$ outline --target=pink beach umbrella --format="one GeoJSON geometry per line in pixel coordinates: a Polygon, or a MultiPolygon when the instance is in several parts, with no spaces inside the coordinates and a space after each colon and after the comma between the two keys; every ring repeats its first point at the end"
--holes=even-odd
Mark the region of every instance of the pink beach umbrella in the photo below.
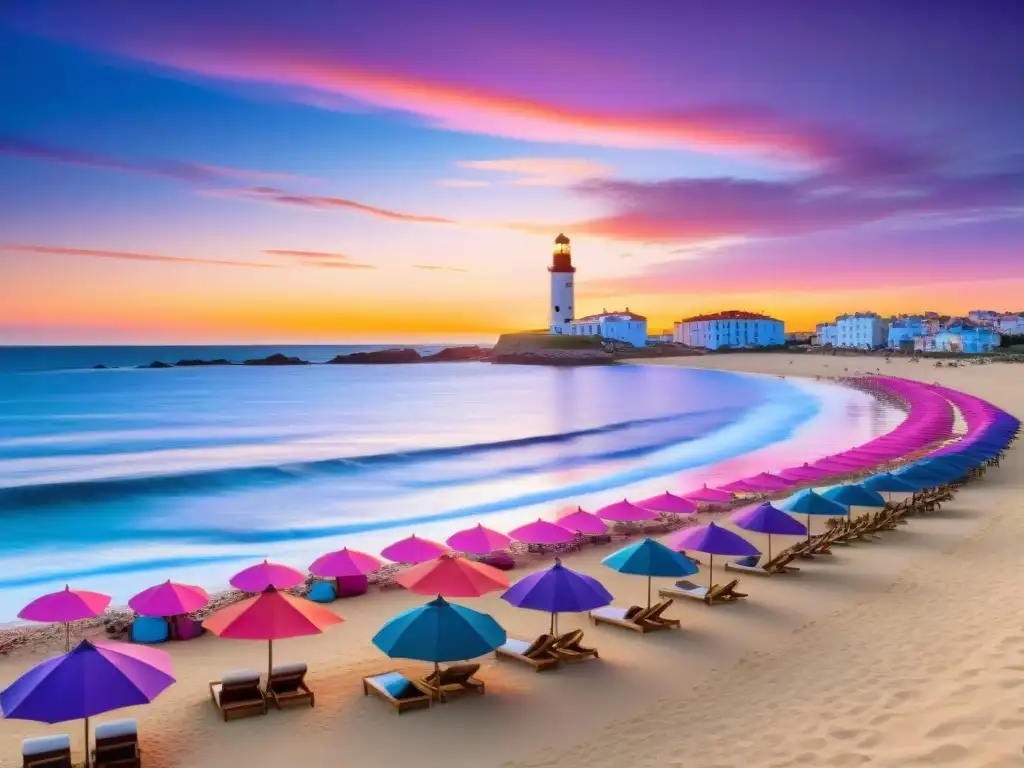
{"type": "Polygon", "coordinates": [[[688,499],[699,504],[713,504],[728,503],[733,500],[733,494],[726,491],[715,488],[709,488],[706,484],[702,488],[696,491],[684,494],[684,498],[688,499]]]}
{"type": "Polygon", "coordinates": [[[571,542],[575,537],[574,532],[567,529],[557,524],[539,519],[534,522],[524,525],[512,530],[508,533],[513,539],[527,544],[549,546],[571,542]]]}
{"type": "Polygon", "coordinates": [[[165,617],[191,613],[204,607],[209,601],[208,593],[201,587],[168,581],[141,591],[129,600],[129,606],[137,613],[142,616],[165,617]]]}
{"type": "Polygon", "coordinates": [[[235,574],[229,581],[232,586],[242,591],[253,593],[259,593],[271,588],[279,590],[293,588],[303,583],[306,577],[302,572],[284,565],[263,560],[263,562],[245,569],[235,574]]]}
{"type": "Polygon", "coordinates": [[[650,497],[636,502],[636,505],[654,511],[675,514],[694,514],[697,510],[697,505],[692,501],[666,491],[665,493],[650,497]]]}
{"type": "Polygon", "coordinates": [[[656,512],[637,505],[624,500],[608,505],[597,510],[596,515],[602,519],[622,523],[640,522],[654,519],[658,516],[656,512]]]}
{"type": "Polygon", "coordinates": [[[490,529],[479,524],[474,527],[458,531],[445,541],[453,550],[478,555],[486,555],[492,552],[505,549],[512,541],[510,537],[498,531],[490,529]]]}
{"type": "Polygon", "coordinates": [[[371,555],[346,548],[325,554],[316,559],[310,566],[310,572],[317,576],[324,578],[342,578],[367,575],[379,569],[382,565],[381,561],[371,555]]]}
{"type": "Polygon", "coordinates": [[[383,557],[396,563],[420,563],[432,560],[450,551],[448,547],[437,542],[412,535],[390,545],[380,552],[383,557]]]}
{"type": "Polygon", "coordinates": [[[110,596],[95,592],[80,590],[72,590],[68,584],[64,590],[44,595],[34,600],[22,609],[18,617],[25,620],[47,623],[61,623],[65,624],[66,644],[66,651],[70,651],[70,622],[98,616],[105,611],[111,600],[110,596]]]}
{"type": "Polygon", "coordinates": [[[577,506],[577,510],[559,517],[556,522],[560,526],[574,532],[586,535],[602,535],[607,533],[608,526],[601,518],[577,506]]]}

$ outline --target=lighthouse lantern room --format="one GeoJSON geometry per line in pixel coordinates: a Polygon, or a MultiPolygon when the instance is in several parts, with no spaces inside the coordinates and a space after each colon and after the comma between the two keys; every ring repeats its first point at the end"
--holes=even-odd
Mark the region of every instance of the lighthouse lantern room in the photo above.
{"type": "Polygon", "coordinates": [[[548,269],[551,277],[550,308],[550,329],[552,333],[570,333],[569,325],[574,318],[574,288],[573,277],[576,269],[572,266],[570,240],[563,234],[559,234],[555,240],[552,262],[548,269]]]}

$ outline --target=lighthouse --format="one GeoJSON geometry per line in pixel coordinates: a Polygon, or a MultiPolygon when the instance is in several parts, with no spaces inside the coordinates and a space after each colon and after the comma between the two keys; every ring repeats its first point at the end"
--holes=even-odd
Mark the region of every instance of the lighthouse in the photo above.
{"type": "Polygon", "coordinates": [[[551,280],[550,299],[550,333],[569,333],[569,323],[574,319],[574,274],[576,270],[571,263],[570,239],[563,234],[559,234],[554,241],[552,264],[548,268],[551,280]]]}

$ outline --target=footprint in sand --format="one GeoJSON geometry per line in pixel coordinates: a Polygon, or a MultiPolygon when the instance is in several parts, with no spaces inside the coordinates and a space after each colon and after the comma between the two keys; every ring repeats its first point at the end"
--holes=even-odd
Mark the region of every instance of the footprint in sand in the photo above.
{"type": "Polygon", "coordinates": [[[837,768],[854,768],[870,761],[870,758],[866,755],[855,753],[842,753],[831,757],[825,760],[825,765],[834,766],[837,768]]]}
{"type": "Polygon", "coordinates": [[[854,729],[840,728],[830,730],[829,735],[832,738],[840,740],[850,740],[862,735],[862,731],[854,729]]]}
{"type": "Polygon", "coordinates": [[[971,752],[965,746],[958,744],[942,744],[923,754],[915,758],[914,762],[926,765],[943,764],[970,765],[969,759],[971,752]]]}
{"type": "Polygon", "coordinates": [[[882,736],[877,733],[869,733],[855,745],[860,749],[871,749],[879,745],[883,740],[882,736]]]}
{"type": "Polygon", "coordinates": [[[994,723],[994,725],[997,729],[1004,730],[1011,730],[1020,728],[1024,728],[1024,720],[1017,718],[1001,718],[994,723]]]}
{"type": "Polygon", "coordinates": [[[887,713],[883,713],[878,715],[874,717],[869,721],[869,725],[873,727],[885,724],[887,722],[892,719],[893,715],[887,713]]]}

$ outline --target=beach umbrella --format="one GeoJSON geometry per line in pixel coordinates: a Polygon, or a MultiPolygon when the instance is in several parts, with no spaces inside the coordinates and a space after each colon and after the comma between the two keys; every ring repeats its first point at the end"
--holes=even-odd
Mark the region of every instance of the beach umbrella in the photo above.
{"type": "Polygon", "coordinates": [[[766,472],[757,475],[739,480],[731,484],[720,486],[722,490],[731,491],[742,490],[747,492],[764,493],[769,493],[789,488],[792,484],[792,482],[766,472]]]}
{"type": "Polygon", "coordinates": [[[25,620],[47,623],[64,623],[66,637],[65,650],[70,652],[70,623],[78,620],[97,617],[105,611],[111,601],[111,597],[100,593],[82,590],[72,590],[68,584],[64,590],[44,595],[32,601],[19,612],[18,617],[25,620]]]}
{"type": "Polygon", "coordinates": [[[734,514],[731,519],[734,524],[742,529],[767,535],[768,545],[767,557],[770,562],[772,557],[771,542],[771,535],[788,535],[801,536],[808,533],[808,527],[795,520],[783,511],[767,502],[741,510],[734,514]]]}
{"type": "Polygon", "coordinates": [[[434,559],[450,551],[448,547],[439,543],[413,535],[390,545],[380,552],[383,557],[396,563],[419,563],[434,559]]]}
{"type": "Polygon", "coordinates": [[[242,570],[231,577],[230,584],[237,589],[245,592],[258,593],[270,588],[279,589],[291,589],[305,582],[306,577],[302,572],[284,565],[263,560],[263,562],[242,570]]]}
{"type": "Polygon", "coordinates": [[[511,542],[511,538],[503,533],[490,529],[479,524],[474,527],[459,531],[448,538],[445,542],[454,550],[464,552],[468,554],[483,555],[507,548],[511,542]]]}
{"type": "Polygon", "coordinates": [[[862,486],[870,490],[882,493],[887,493],[890,501],[892,492],[903,493],[914,493],[919,489],[916,485],[895,475],[888,473],[882,473],[868,478],[861,483],[862,486]]]}
{"type": "Polygon", "coordinates": [[[509,584],[508,579],[503,572],[489,565],[444,553],[437,559],[416,565],[397,575],[395,581],[408,590],[421,594],[449,597],[478,597],[488,593],[508,588],[509,584]]]}
{"type": "Polygon", "coordinates": [[[351,550],[346,547],[340,550],[324,554],[315,560],[309,567],[310,573],[323,578],[344,578],[368,575],[379,569],[382,565],[381,561],[374,556],[355,550],[351,550]]]}
{"type": "Polygon", "coordinates": [[[653,511],[629,502],[625,498],[622,501],[607,505],[597,510],[595,514],[602,519],[622,523],[628,523],[639,522],[656,519],[658,515],[653,511]]]}
{"type": "Polygon", "coordinates": [[[720,486],[721,490],[734,494],[748,494],[758,492],[757,489],[749,485],[743,480],[735,480],[720,486]]]}
{"type": "Polygon", "coordinates": [[[677,551],[696,551],[708,554],[710,558],[709,571],[709,589],[713,584],[713,555],[736,556],[758,556],[760,552],[755,546],[734,532],[712,522],[705,525],[679,531],[669,537],[668,546],[677,551]]]}
{"type": "Polygon", "coordinates": [[[501,597],[512,606],[551,613],[551,634],[556,632],[558,613],[588,611],[610,604],[613,598],[606,588],[594,578],[563,566],[560,560],[556,558],[554,565],[548,569],[525,576],[510,587],[501,597]]]}
{"type": "Polygon", "coordinates": [[[607,533],[608,526],[603,520],[593,513],[587,512],[578,507],[576,511],[558,518],[556,522],[559,526],[578,533],[588,535],[602,535],[607,533]]]}
{"type": "Polygon", "coordinates": [[[664,493],[635,502],[637,506],[654,511],[672,514],[694,514],[697,510],[697,505],[692,501],[666,491],[664,493]]]}
{"type": "Polygon", "coordinates": [[[849,518],[852,506],[876,507],[880,508],[886,506],[886,501],[877,491],[871,490],[855,484],[835,486],[828,489],[821,495],[846,507],[846,513],[849,518]]]}
{"type": "Polygon", "coordinates": [[[129,607],[142,616],[165,617],[195,612],[208,604],[209,594],[201,587],[168,581],[141,591],[129,600],[129,607]]]}
{"type": "Polygon", "coordinates": [[[231,639],[268,640],[268,682],[273,668],[273,641],[283,639],[319,634],[328,627],[343,622],[342,618],[325,607],[271,587],[257,595],[229,605],[212,614],[203,621],[203,627],[218,636],[231,639]]]}
{"type": "Polygon", "coordinates": [[[538,518],[536,521],[511,530],[508,534],[515,540],[531,545],[552,546],[571,542],[575,537],[573,532],[555,523],[549,522],[538,518]]]}
{"type": "Polygon", "coordinates": [[[710,488],[706,485],[696,491],[684,494],[684,498],[688,499],[699,504],[713,504],[728,503],[733,500],[733,494],[726,491],[714,488],[710,488]]]}
{"type": "Polygon", "coordinates": [[[506,631],[490,615],[447,601],[441,596],[424,605],[401,614],[386,623],[372,639],[373,644],[391,658],[409,659],[434,663],[435,675],[440,673],[439,663],[465,660],[481,656],[504,644],[507,639],[506,631]]]}
{"type": "Polygon", "coordinates": [[[89,718],[117,709],[149,703],[174,682],[170,657],[166,652],[141,645],[83,640],[75,649],[37,664],[0,693],[0,705],[5,719],[18,719],[52,724],[81,719],[85,721],[86,766],[89,766],[89,718]]]}
{"type": "Polygon", "coordinates": [[[603,565],[621,573],[647,576],[647,608],[651,607],[651,577],[682,577],[696,574],[699,570],[690,560],[679,553],[650,538],[645,538],[606,557],[601,561],[603,565]]]}
{"type": "Polygon", "coordinates": [[[819,469],[815,469],[806,464],[801,467],[796,467],[785,469],[779,472],[779,476],[785,479],[790,480],[796,483],[807,482],[813,482],[827,475],[826,471],[819,469]]]}

